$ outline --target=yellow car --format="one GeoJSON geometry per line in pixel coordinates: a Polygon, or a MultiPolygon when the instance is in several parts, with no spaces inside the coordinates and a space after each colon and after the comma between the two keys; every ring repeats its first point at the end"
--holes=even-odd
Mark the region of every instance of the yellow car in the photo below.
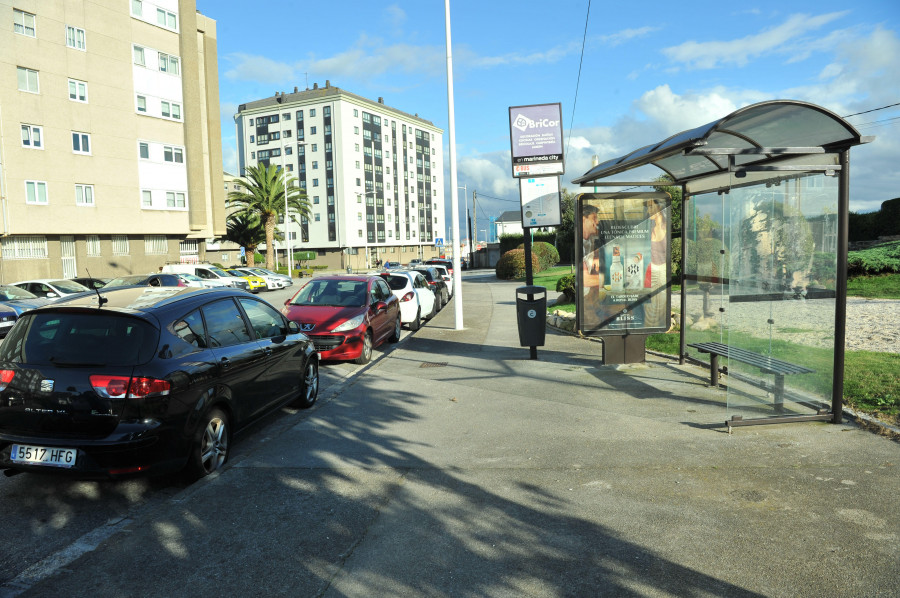
{"type": "Polygon", "coordinates": [[[249,276],[237,270],[232,269],[228,269],[227,272],[232,275],[243,279],[247,281],[249,285],[248,290],[253,293],[257,293],[261,290],[266,290],[267,285],[264,279],[258,276],[249,276]]]}

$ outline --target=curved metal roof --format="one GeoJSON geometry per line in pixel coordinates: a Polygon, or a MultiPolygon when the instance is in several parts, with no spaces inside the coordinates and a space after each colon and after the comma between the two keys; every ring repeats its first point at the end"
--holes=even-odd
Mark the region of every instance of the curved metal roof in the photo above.
{"type": "Polygon", "coordinates": [[[835,113],[814,104],[792,100],[772,100],[743,107],[720,119],[699,127],[681,132],[657,143],[646,146],[618,158],[600,164],[572,182],[579,184],[586,184],[648,164],[652,164],[663,170],[677,183],[726,172],[731,168],[752,164],[756,166],[800,155],[833,152],[871,141],[873,137],[864,137],[850,124],[835,113]]]}

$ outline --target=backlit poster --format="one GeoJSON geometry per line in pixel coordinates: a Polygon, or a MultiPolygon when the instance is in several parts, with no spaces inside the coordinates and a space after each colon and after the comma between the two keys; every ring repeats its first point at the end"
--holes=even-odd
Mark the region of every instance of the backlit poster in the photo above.
{"type": "Polygon", "coordinates": [[[579,329],[586,335],[653,334],[669,330],[671,312],[670,283],[671,228],[670,223],[671,199],[666,192],[644,193],[608,193],[579,195],[576,202],[576,250],[580,260],[577,276],[577,314],[579,329]]]}

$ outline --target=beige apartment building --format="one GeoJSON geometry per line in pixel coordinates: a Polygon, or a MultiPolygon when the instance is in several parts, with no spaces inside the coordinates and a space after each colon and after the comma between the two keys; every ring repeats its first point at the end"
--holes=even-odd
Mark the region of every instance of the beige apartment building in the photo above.
{"type": "Polygon", "coordinates": [[[0,283],[32,278],[85,276],[106,277],[155,271],[166,262],[206,261],[207,242],[225,234],[225,191],[223,187],[215,21],[197,13],[194,0],[15,0],[0,0],[0,125],[0,283]]]}

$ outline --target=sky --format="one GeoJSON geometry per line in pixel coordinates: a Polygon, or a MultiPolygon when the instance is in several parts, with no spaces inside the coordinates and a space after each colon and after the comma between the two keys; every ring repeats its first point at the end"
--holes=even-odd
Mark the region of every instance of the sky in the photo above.
{"type": "MultiPolygon", "coordinates": [[[[558,102],[562,105],[566,169],[560,185],[577,191],[571,181],[589,170],[594,154],[602,162],[679,132],[714,121],[744,106],[774,98],[810,101],[847,118],[864,135],[875,135],[875,142],[851,149],[851,211],[877,211],[883,201],[900,196],[900,48],[900,2],[889,0],[724,3],[699,0],[688,3],[645,1],[634,2],[497,0],[450,0],[456,152],[459,186],[466,186],[466,204],[458,193],[461,228],[474,191],[478,192],[478,227],[490,217],[519,208],[518,184],[511,174],[508,107],[558,102]]],[[[237,172],[234,115],[239,104],[331,81],[332,85],[426,119],[444,130],[446,208],[449,228],[451,206],[446,42],[444,2],[435,1],[397,2],[268,0],[259,10],[233,0],[197,0],[197,10],[216,21],[224,169],[237,172]]],[[[651,166],[645,181],[663,172],[651,166]]]]}

